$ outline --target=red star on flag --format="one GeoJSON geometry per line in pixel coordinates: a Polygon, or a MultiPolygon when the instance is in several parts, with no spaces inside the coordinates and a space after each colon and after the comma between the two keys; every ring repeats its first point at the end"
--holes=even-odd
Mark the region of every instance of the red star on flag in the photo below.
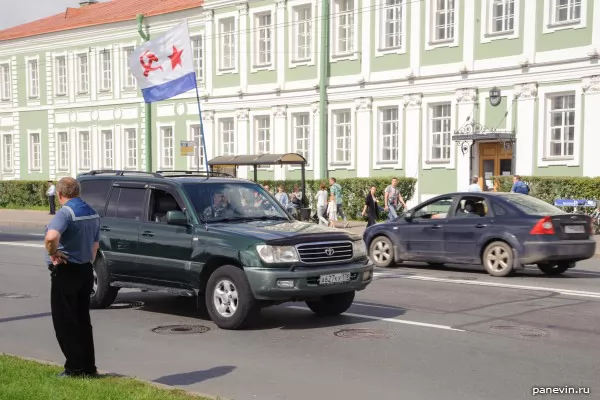
{"type": "Polygon", "coordinates": [[[173,45],[173,54],[168,57],[172,60],[171,61],[173,71],[177,65],[182,66],[181,56],[183,52],[183,48],[182,50],[178,50],[175,45],[174,47],[173,45]]]}

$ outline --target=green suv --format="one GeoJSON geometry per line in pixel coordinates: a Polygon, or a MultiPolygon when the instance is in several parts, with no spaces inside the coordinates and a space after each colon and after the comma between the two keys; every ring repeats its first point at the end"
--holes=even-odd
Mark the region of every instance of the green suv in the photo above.
{"type": "Polygon", "coordinates": [[[273,196],[256,183],[224,174],[181,171],[158,172],[120,171],[92,171],[77,176],[81,186],[81,197],[101,215],[100,250],[94,266],[95,280],[91,303],[93,308],[106,308],[114,302],[120,287],[166,292],[189,297],[204,297],[208,313],[217,326],[223,329],[240,329],[259,313],[261,308],[291,301],[304,301],[316,315],[336,315],[347,311],[353,302],[356,291],[363,290],[372,281],[373,269],[361,237],[344,230],[334,229],[295,220],[283,209],[273,196]]]}

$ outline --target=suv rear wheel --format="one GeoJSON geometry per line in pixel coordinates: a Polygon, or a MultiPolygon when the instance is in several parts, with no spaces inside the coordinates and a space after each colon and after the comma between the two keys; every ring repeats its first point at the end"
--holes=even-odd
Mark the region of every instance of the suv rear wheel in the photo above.
{"type": "Polygon", "coordinates": [[[316,314],[320,316],[332,316],[341,314],[347,311],[351,306],[355,297],[355,291],[341,293],[328,295],[327,295],[315,300],[307,300],[306,303],[309,308],[316,314]]]}
{"type": "Polygon", "coordinates": [[[213,272],[208,281],[205,296],[206,305],[210,318],[219,328],[224,329],[233,330],[243,328],[257,316],[260,310],[259,304],[254,298],[247,278],[243,270],[231,265],[224,265],[213,272]]]}
{"type": "Polygon", "coordinates": [[[90,308],[95,309],[102,309],[108,307],[113,303],[117,296],[119,289],[114,287],[110,286],[110,278],[105,259],[100,257],[95,260],[93,265],[94,279],[94,283],[90,301],[90,308]]]}

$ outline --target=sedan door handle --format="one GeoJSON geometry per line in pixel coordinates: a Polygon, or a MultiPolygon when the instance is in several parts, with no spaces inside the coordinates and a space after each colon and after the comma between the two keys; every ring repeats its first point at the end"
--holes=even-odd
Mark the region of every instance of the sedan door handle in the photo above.
{"type": "Polygon", "coordinates": [[[432,229],[438,229],[442,227],[441,225],[434,225],[433,224],[432,229]]]}
{"type": "Polygon", "coordinates": [[[143,233],[142,231],[142,236],[151,237],[155,236],[154,235],[154,232],[148,231],[144,231],[143,233]]]}
{"type": "Polygon", "coordinates": [[[487,227],[487,224],[476,224],[475,227],[478,228],[482,228],[487,227]]]}
{"type": "Polygon", "coordinates": [[[101,226],[100,229],[102,231],[109,231],[112,229],[108,226],[101,226]]]}

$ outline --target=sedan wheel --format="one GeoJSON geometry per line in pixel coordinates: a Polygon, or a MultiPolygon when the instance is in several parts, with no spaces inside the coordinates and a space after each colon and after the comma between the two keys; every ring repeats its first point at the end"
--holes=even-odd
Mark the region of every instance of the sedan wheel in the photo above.
{"type": "Polygon", "coordinates": [[[511,247],[506,242],[497,241],[488,245],[483,253],[482,262],[486,270],[490,275],[500,277],[505,277],[509,275],[513,272],[514,262],[513,252],[511,247]]]}
{"type": "Polygon", "coordinates": [[[393,247],[392,243],[389,238],[383,236],[379,236],[374,239],[371,244],[370,249],[370,255],[373,262],[376,266],[382,268],[386,268],[390,266],[394,261],[393,247]]]}
{"type": "Polygon", "coordinates": [[[574,267],[574,263],[564,262],[556,264],[548,263],[542,263],[538,264],[538,268],[545,274],[549,276],[553,276],[562,274],[568,269],[574,267]]]}

